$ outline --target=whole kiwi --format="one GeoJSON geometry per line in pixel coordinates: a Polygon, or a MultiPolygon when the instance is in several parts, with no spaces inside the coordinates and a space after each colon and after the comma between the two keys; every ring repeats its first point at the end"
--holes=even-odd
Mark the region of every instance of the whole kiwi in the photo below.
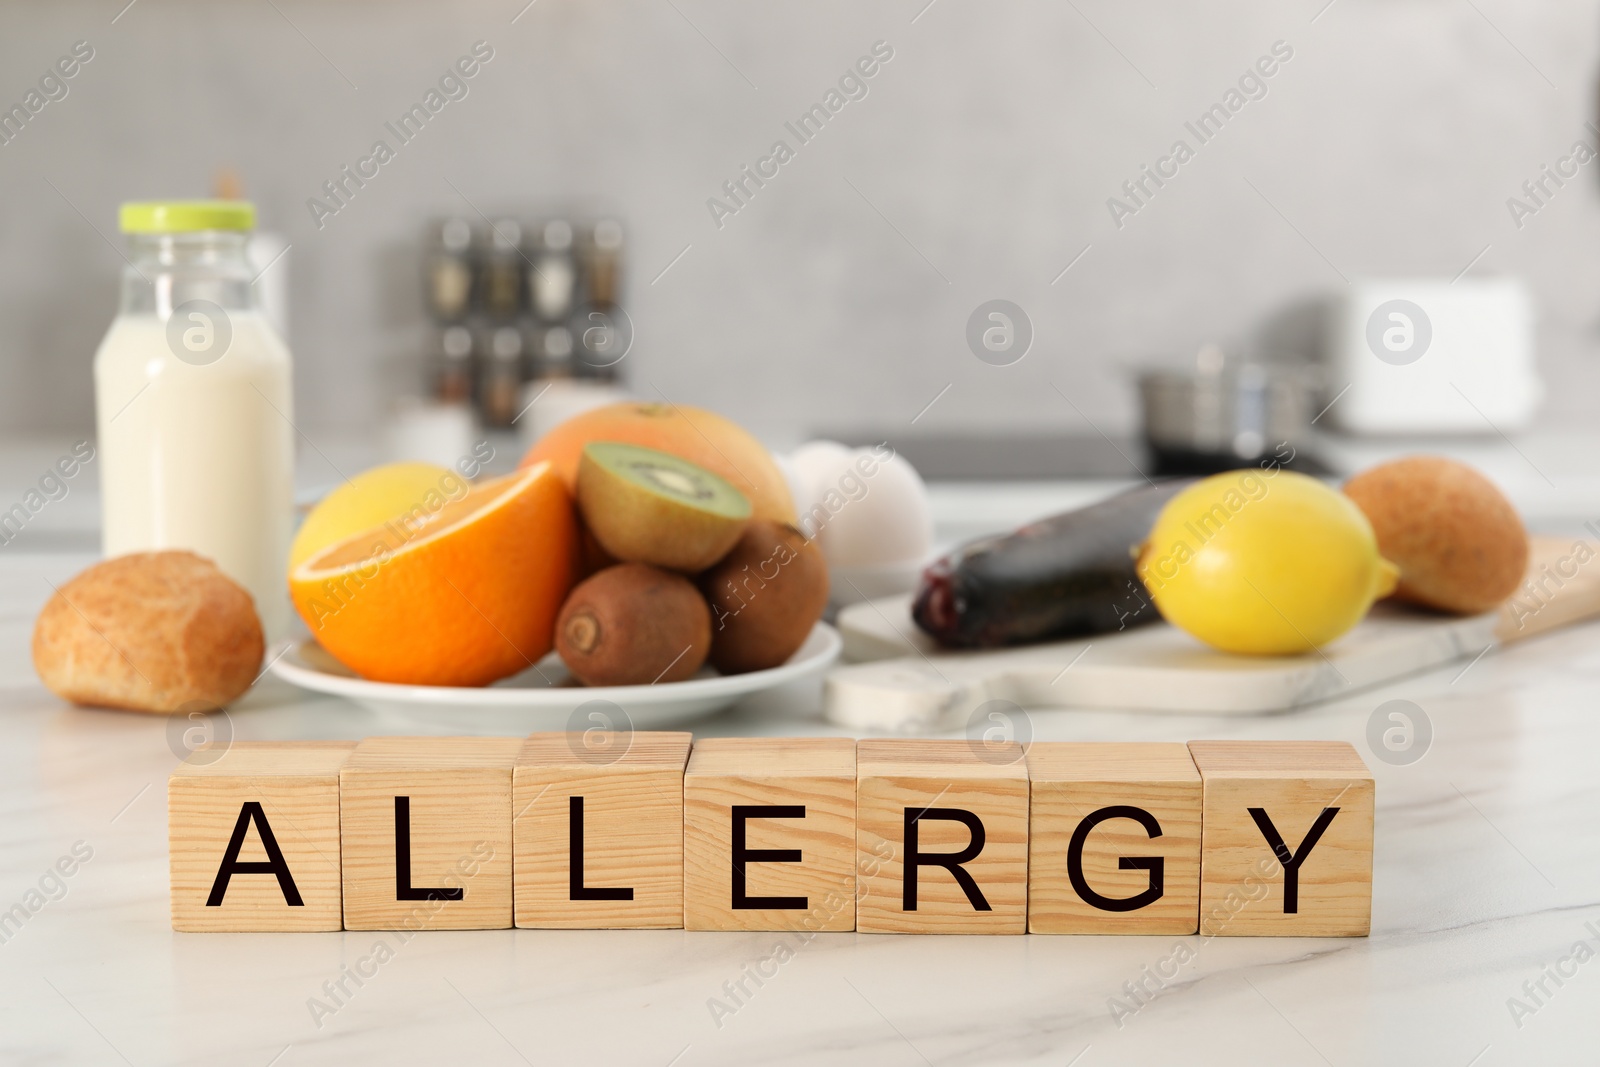
{"type": "Polygon", "coordinates": [[[714,616],[710,660],[721,673],[732,674],[772,668],[785,662],[802,646],[827,604],[829,593],[827,566],[818,548],[792,525],[765,520],[752,520],[728,555],[702,576],[702,585],[714,616]]]}
{"type": "Polygon", "coordinates": [[[710,610],[699,592],[687,578],[648,565],[626,562],[603,569],[576,585],[558,615],[554,646],[570,672],[587,686],[637,685],[684,680],[694,675],[705,661],[712,643],[710,610]]]}
{"type": "Polygon", "coordinates": [[[577,574],[578,580],[583,580],[609,567],[621,562],[604,549],[583,520],[580,513],[578,520],[578,537],[577,574]]]}
{"type": "Polygon", "coordinates": [[[1379,465],[1353,476],[1343,489],[1372,522],[1380,553],[1401,569],[1396,598],[1451,613],[1474,614],[1495,608],[1515,591],[1523,579],[1530,551],[1526,531],[1514,507],[1486,477],[1462,463],[1436,456],[1412,456],[1379,465]]]}

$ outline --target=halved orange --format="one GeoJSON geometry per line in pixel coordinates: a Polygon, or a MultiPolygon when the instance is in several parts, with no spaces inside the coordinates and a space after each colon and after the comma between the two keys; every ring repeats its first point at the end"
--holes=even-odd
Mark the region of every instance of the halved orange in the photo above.
{"type": "Polygon", "coordinates": [[[556,615],[575,578],[577,535],[572,502],[564,482],[546,462],[475,486],[430,514],[389,521],[322,550],[291,570],[288,583],[294,604],[321,646],[363,678],[391,683],[477,687],[527,668],[551,649],[556,615]]]}

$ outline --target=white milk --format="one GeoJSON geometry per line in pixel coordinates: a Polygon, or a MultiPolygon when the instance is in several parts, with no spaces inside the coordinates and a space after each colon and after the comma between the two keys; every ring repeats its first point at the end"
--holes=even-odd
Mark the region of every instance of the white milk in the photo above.
{"type": "MultiPolygon", "coordinates": [[[[101,465],[104,551],[108,557],[141,550],[187,548],[207,557],[252,594],[269,642],[285,635],[289,618],[286,567],[291,532],[294,434],[289,350],[256,310],[229,310],[225,314],[232,331],[227,350],[211,362],[180,360],[169,345],[167,324],[154,313],[123,313],[114,320],[95,357],[99,461],[101,465]]],[[[189,329],[205,330],[204,319],[191,319],[189,329]]]]}

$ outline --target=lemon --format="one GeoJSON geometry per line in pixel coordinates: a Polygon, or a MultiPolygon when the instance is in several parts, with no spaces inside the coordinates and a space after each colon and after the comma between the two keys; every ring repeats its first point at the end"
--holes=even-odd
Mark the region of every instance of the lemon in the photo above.
{"type": "Polygon", "coordinates": [[[1250,469],[1214,475],[1186,488],[1165,505],[1138,557],[1137,570],[1164,618],[1205,643],[1224,651],[1249,654],[1286,654],[1304,652],[1334,640],[1357,624],[1376,599],[1394,591],[1398,569],[1379,555],[1373,528],[1358,507],[1341,493],[1308,476],[1291,472],[1250,469]]]}
{"type": "Polygon", "coordinates": [[[308,514],[290,547],[289,571],[316,553],[355,534],[408,514],[419,508],[431,515],[447,502],[464,497],[469,487],[467,480],[447,468],[419,462],[399,462],[373,468],[356,476],[326,495],[308,514]]]}

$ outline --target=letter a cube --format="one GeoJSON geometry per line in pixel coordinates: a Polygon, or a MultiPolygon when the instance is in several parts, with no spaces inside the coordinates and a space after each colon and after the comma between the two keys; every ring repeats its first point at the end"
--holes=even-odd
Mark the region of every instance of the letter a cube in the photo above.
{"type": "Polygon", "coordinates": [[[340,769],[356,746],[354,742],[238,742],[227,746],[203,747],[191,753],[169,778],[169,842],[172,927],[179,931],[333,931],[341,929],[340,769]]]}

